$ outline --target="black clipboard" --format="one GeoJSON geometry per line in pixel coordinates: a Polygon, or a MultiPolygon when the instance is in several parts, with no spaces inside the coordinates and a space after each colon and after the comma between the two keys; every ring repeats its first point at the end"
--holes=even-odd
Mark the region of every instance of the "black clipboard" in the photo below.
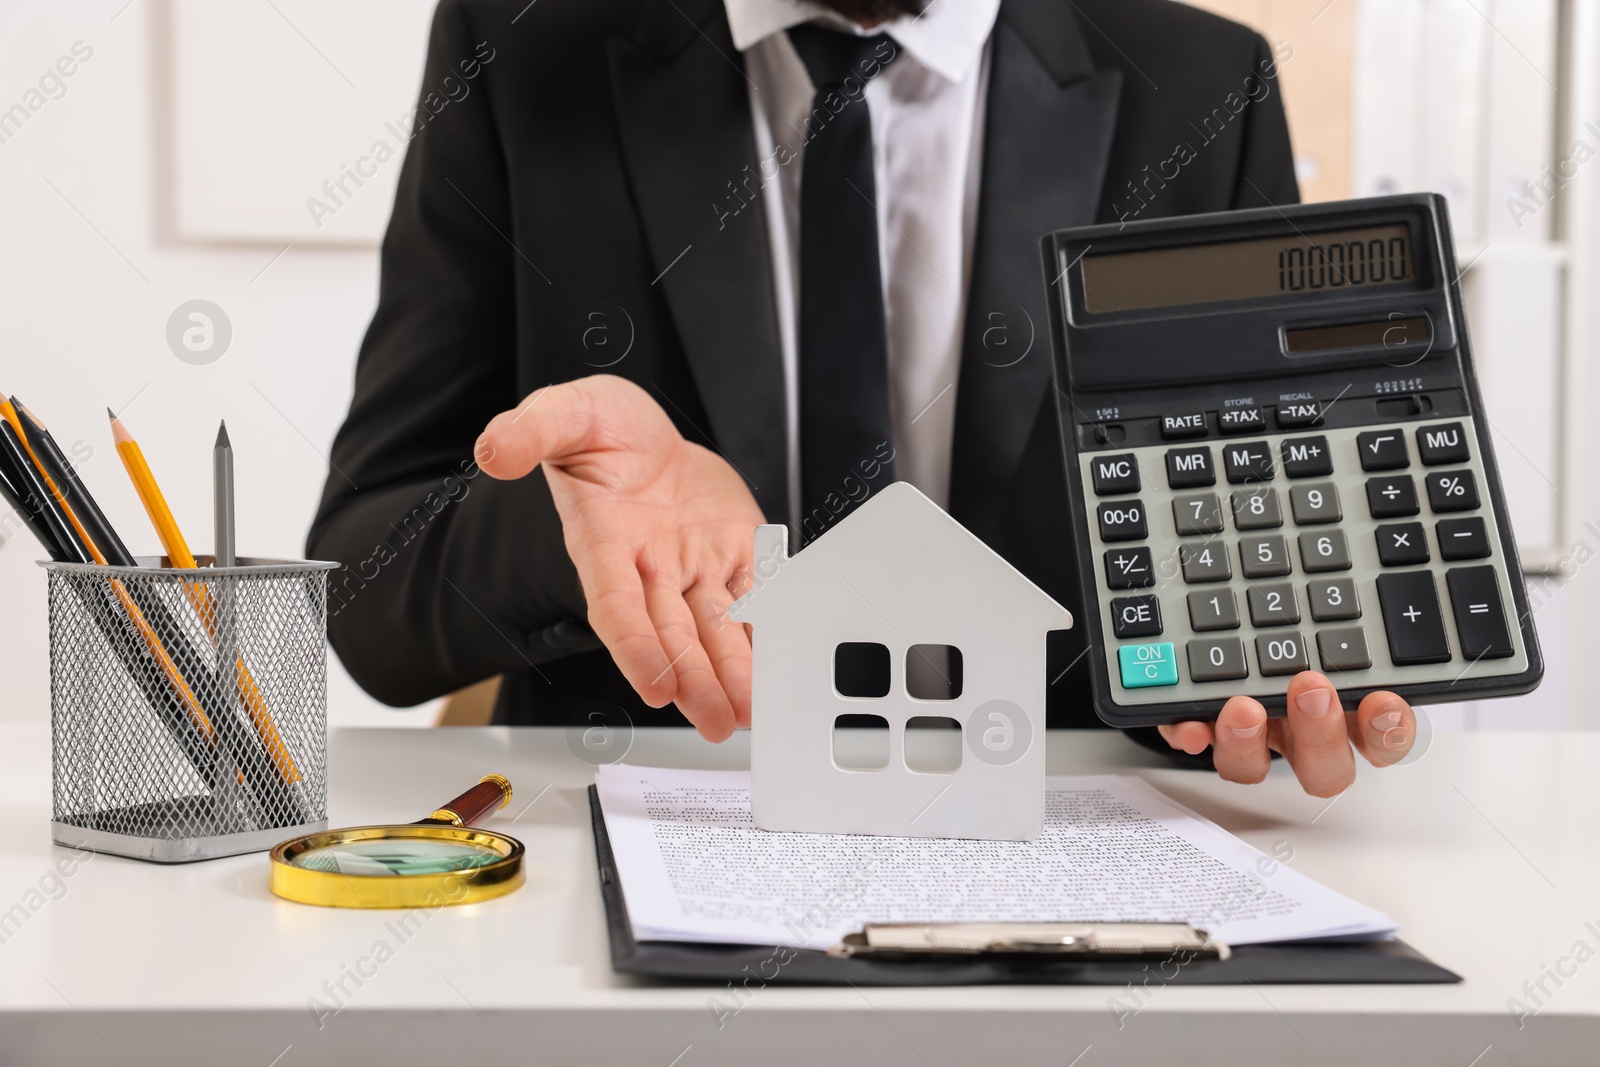
{"type": "Polygon", "coordinates": [[[1442,968],[1401,941],[1290,943],[1237,946],[1227,959],[1193,959],[1180,965],[1170,960],[1086,960],[1081,958],[997,956],[980,958],[894,961],[866,958],[835,958],[822,951],[770,946],[635,941],[597,790],[592,784],[588,789],[601,893],[604,903],[613,970],[623,974],[658,979],[720,984],[730,981],[798,985],[917,986],[999,984],[1139,985],[1328,984],[1443,984],[1463,981],[1459,975],[1442,968]]]}

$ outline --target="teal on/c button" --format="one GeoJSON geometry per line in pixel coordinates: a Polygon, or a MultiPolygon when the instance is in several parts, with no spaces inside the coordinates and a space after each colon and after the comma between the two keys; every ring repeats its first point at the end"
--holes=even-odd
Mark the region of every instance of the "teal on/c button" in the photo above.
{"type": "Polygon", "coordinates": [[[1173,643],[1151,643],[1121,646],[1118,651],[1121,680],[1124,689],[1174,685],[1179,682],[1173,643]]]}

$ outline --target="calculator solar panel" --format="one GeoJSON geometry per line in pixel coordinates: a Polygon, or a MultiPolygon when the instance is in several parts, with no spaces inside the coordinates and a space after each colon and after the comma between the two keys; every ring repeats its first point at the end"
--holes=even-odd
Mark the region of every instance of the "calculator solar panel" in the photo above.
{"type": "Polygon", "coordinates": [[[1043,240],[1058,402],[1097,713],[1113,725],[1130,726],[1212,717],[1233,693],[1251,694],[1281,715],[1289,680],[1302,669],[1322,670],[1351,704],[1370,691],[1389,688],[1417,704],[1518,694],[1538,685],[1542,663],[1472,363],[1444,200],[1421,194],[1212,214],[1060,231],[1043,240]]]}

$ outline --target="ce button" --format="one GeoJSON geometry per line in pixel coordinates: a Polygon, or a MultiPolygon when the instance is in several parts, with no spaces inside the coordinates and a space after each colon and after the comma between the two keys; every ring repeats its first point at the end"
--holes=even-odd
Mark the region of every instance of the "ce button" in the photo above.
{"type": "Polygon", "coordinates": [[[1112,599],[1111,610],[1114,636],[1124,638],[1160,635],[1163,630],[1158,597],[1152,594],[1112,599]]]}

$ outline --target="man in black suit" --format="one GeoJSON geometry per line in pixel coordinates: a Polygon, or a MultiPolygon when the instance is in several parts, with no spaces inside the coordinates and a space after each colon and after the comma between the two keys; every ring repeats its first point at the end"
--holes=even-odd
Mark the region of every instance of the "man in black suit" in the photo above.
{"type": "MultiPolygon", "coordinates": [[[[353,675],[380,700],[407,705],[501,674],[496,722],[561,724],[595,699],[620,704],[638,725],[689,720],[714,741],[749,723],[749,638],[724,612],[749,572],[754,525],[786,521],[802,544],[887,480],[906,477],[1076,615],[1080,614],[1047,345],[1037,241],[1057,227],[1295,202],[1297,191],[1277,80],[1280,55],[1249,30],[1169,0],[615,0],[598,4],[443,0],[435,16],[420,107],[383,249],[381,293],[308,551],[347,564],[332,582],[331,641],[353,675]]],[[[1307,671],[1291,686],[1288,717],[1269,722],[1259,702],[1236,696],[1216,721],[1160,728],[1171,748],[1211,756],[1225,778],[1259,781],[1274,750],[1287,756],[1308,792],[1332,796],[1354,779],[1352,746],[1380,766],[1403,758],[1416,731],[1412,710],[1394,694],[1374,694],[1345,714],[1328,679],[1307,671]]],[[[1050,636],[1050,725],[1092,726],[1081,628],[1050,636]]]]}

